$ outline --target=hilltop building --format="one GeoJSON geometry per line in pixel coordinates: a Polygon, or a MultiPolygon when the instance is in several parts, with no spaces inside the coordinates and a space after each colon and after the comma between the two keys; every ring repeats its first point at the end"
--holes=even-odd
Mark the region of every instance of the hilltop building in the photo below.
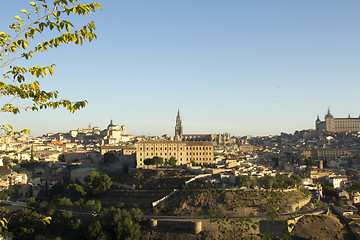
{"type": "Polygon", "coordinates": [[[332,114],[330,113],[330,109],[328,109],[328,112],[325,117],[325,121],[321,121],[318,115],[315,124],[317,132],[318,131],[339,132],[341,132],[360,131],[360,117],[356,118],[351,118],[349,113],[348,118],[334,118],[332,114]]]}
{"type": "Polygon", "coordinates": [[[201,165],[208,164],[212,164],[214,160],[214,150],[213,146],[211,142],[195,142],[173,141],[163,141],[159,140],[157,141],[141,141],[136,144],[136,163],[137,167],[144,167],[144,160],[148,158],[152,158],[156,156],[161,157],[165,160],[167,160],[173,157],[177,160],[177,165],[185,165],[191,163],[195,163],[201,165]]]}
{"type": "Polygon", "coordinates": [[[123,125],[120,127],[117,125],[113,124],[113,121],[111,120],[109,125],[108,126],[106,130],[101,131],[101,137],[103,138],[101,142],[101,145],[108,144],[116,144],[116,143],[128,141],[129,137],[130,136],[126,135],[126,129],[125,125],[123,125]]]}
{"type": "Polygon", "coordinates": [[[177,141],[208,141],[218,145],[224,144],[229,142],[230,140],[230,135],[229,133],[219,134],[183,134],[183,129],[182,122],[179,110],[178,111],[176,119],[175,132],[174,140],[177,141]]]}
{"type": "MultiPolygon", "coordinates": [[[[79,128],[76,130],[70,130],[70,132],[69,133],[72,138],[85,138],[86,136],[95,135],[100,135],[100,128],[96,126],[92,128],[91,124],[89,122],[88,127],[89,128],[79,128]]],[[[60,141],[61,139],[61,137],[63,136],[59,136],[60,141]]]]}

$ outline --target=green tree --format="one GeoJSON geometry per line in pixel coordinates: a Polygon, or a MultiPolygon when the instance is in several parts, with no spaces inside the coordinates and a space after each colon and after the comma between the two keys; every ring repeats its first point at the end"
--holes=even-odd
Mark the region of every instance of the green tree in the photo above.
{"type": "Polygon", "coordinates": [[[106,209],[101,213],[100,218],[101,228],[108,239],[121,240],[136,240],[140,238],[140,225],[134,220],[129,212],[124,209],[120,209],[112,207],[110,209],[106,209]]]}
{"type": "Polygon", "coordinates": [[[12,160],[11,161],[10,157],[3,157],[2,161],[3,163],[3,165],[8,165],[12,160]]]}
{"type": "Polygon", "coordinates": [[[86,192],[83,186],[80,185],[75,183],[71,183],[73,184],[69,184],[67,188],[67,195],[74,201],[75,199],[75,201],[85,196],[86,194],[86,192]]]}
{"type": "Polygon", "coordinates": [[[85,180],[87,187],[88,190],[91,194],[96,195],[107,191],[110,190],[112,183],[110,178],[107,174],[103,174],[101,175],[97,172],[96,171],[92,171],[85,179],[85,180]]]}
{"type": "Polygon", "coordinates": [[[85,208],[88,210],[93,211],[100,212],[101,208],[101,202],[99,201],[97,201],[93,199],[88,201],[85,204],[85,208]]]}
{"type": "MultiPolygon", "coordinates": [[[[2,106],[0,106],[0,111],[9,113],[18,114],[24,111],[37,111],[42,109],[63,107],[72,112],[82,108],[86,105],[86,101],[72,102],[66,99],[58,99],[58,91],[46,91],[40,87],[40,82],[35,79],[43,78],[47,75],[53,75],[55,65],[41,66],[37,65],[27,66],[33,56],[40,53],[45,52],[51,48],[57,48],[65,44],[73,43],[80,46],[85,40],[90,42],[96,38],[94,22],[90,22],[84,26],[76,30],[74,25],[67,20],[71,18],[71,15],[86,15],[94,12],[96,8],[101,9],[101,6],[96,2],[89,4],[78,4],[78,0],[38,0],[37,3],[30,2],[31,11],[24,9],[20,10],[20,14],[14,17],[16,22],[10,24],[8,32],[0,32],[0,71],[2,71],[0,78],[0,97],[2,97],[2,106]],[[43,41],[43,35],[50,33],[53,38],[43,41]],[[15,65],[16,61],[23,59],[24,66],[15,65]]],[[[27,128],[16,132],[10,124],[2,124],[0,128],[8,134],[19,135],[30,132],[27,128]]]]}
{"type": "Polygon", "coordinates": [[[102,229],[100,221],[96,221],[89,225],[88,229],[88,233],[91,239],[102,240],[106,240],[106,236],[102,229]]]}
{"type": "Polygon", "coordinates": [[[112,150],[113,151],[109,151],[104,154],[104,162],[105,164],[114,163],[116,160],[116,152],[112,150]]]}
{"type": "Polygon", "coordinates": [[[168,164],[171,166],[176,166],[177,162],[176,158],[172,156],[173,157],[170,157],[169,161],[168,159],[168,164]]]}
{"type": "Polygon", "coordinates": [[[49,192],[50,198],[54,197],[58,195],[60,195],[64,193],[64,185],[62,183],[58,182],[59,183],[55,183],[51,188],[49,192]]]}
{"type": "Polygon", "coordinates": [[[147,165],[154,165],[154,161],[153,158],[147,158],[145,159],[144,160],[144,164],[147,165]]]}
{"type": "Polygon", "coordinates": [[[68,198],[64,197],[60,198],[58,198],[57,201],[57,205],[60,207],[71,208],[73,205],[72,201],[68,198]]]}
{"type": "Polygon", "coordinates": [[[154,156],[153,158],[148,158],[144,160],[144,164],[147,165],[155,165],[157,166],[162,165],[164,164],[164,160],[163,158],[158,156],[154,156]]]}
{"type": "Polygon", "coordinates": [[[8,231],[13,233],[15,237],[15,239],[27,239],[31,240],[36,238],[34,237],[45,230],[45,225],[43,221],[45,218],[45,216],[29,209],[25,209],[18,211],[9,218],[9,221],[7,227],[8,227],[8,231]]]}
{"type": "Polygon", "coordinates": [[[163,165],[164,163],[164,159],[162,157],[156,156],[154,158],[153,156],[154,165],[159,166],[159,165],[163,165]]]}
{"type": "Polygon", "coordinates": [[[37,207],[38,205],[38,204],[35,199],[36,198],[30,197],[27,202],[27,205],[31,207],[37,207]]]}
{"type": "Polygon", "coordinates": [[[250,178],[249,176],[240,175],[236,177],[235,180],[237,186],[240,187],[247,187],[249,182],[250,178]]]}
{"type": "Polygon", "coordinates": [[[61,211],[63,212],[59,212],[60,217],[64,220],[68,220],[72,218],[73,216],[72,212],[70,211],[61,211]]]}

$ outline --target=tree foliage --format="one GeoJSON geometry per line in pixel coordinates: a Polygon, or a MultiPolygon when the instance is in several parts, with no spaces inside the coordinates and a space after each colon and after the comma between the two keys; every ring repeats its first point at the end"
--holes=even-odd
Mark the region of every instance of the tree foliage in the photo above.
{"type": "MultiPolygon", "coordinates": [[[[224,234],[223,239],[228,240],[242,239],[243,240],[248,239],[252,239],[251,235],[252,231],[256,230],[258,228],[259,222],[253,221],[251,217],[255,216],[252,212],[249,217],[237,218],[231,218],[225,215],[218,216],[217,218],[213,219],[210,220],[210,223],[216,223],[219,231],[220,231],[224,234]]],[[[239,207],[238,203],[237,206],[233,209],[235,213],[239,207]]]]}
{"type": "Polygon", "coordinates": [[[86,192],[83,186],[80,185],[75,183],[72,183],[68,185],[67,190],[67,195],[73,200],[77,200],[85,196],[86,194],[86,192]]]}
{"type": "MultiPolygon", "coordinates": [[[[73,43],[77,45],[81,45],[86,41],[90,42],[98,37],[94,34],[95,26],[93,21],[77,29],[68,19],[73,15],[79,15],[83,16],[95,12],[96,8],[101,9],[101,5],[95,2],[88,4],[79,4],[77,0],[38,0],[37,3],[30,1],[30,6],[31,10],[21,9],[20,14],[14,17],[15,21],[9,25],[8,33],[0,32],[0,95],[3,99],[4,104],[0,107],[0,111],[14,114],[18,114],[24,111],[36,111],[48,108],[57,109],[55,108],[63,107],[72,112],[82,108],[86,105],[86,101],[73,102],[66,99],[58,99],[58,91],[46,91],[41,88],[38,79],[54,74],[54,64],[43,66],[35,65],[32,60],[30,66],[26,65],[34,55],[42,53],[52,48],[57,48],[65,44],[73,43]],[[49,34],[54,37],[39,43],[45,34],[49,34]],[[22,66],[14,64],[22,58],[25,65],[22,66]]],[[[0,128],[8,134],[19,135],[30,132],[27,128],[16,132],[10,124],[2,124],[0,128]]]]}
{"type": "Polygon", "coordinates": [[[172,156],[171,158],[170,156],[170,158],[167,162],[168,165],[172,166],[176,166],[177,162],[176,158],[172,156]]]}
{"type": "Polygon", "coordinates": [[[164,160],[163,158],[158,156],[154,156],[153,158],[148,158],[144,160],[144,164],[147,165],[155,165],[157,166],[162,165],[164,164],[164,160]]]}
{"type": "Polygon", "coordinates": [[[101,175],[97,172],[96,171],[92,171],[85,179],[85,180],[87,187],[89,193],[95,195],[105,192],[109,190],[110,190],[112,184],[111,179],[107,174],[103,174],[101,175]]]}
{"type": "Polygon", "coordinates": [[[140,226],[134,218],[129,212],[124,209],[122,209],[111,207],[110,209],[106,209],[101,213],[100,218],[99,224],[93,225],[98,228],[92,232],[94,238],[99,239],[103,239],[126,240],[135,240],[140,238],[140,226]],[[103,238],[105,234],[106,238],[103,238]]]}
{"type": "Polygon", "coordinates": [[[110,163],[114,163],[116,160],[116,152],[112,150],[113,151],[109,151],[104,154],[104,163],[106,164],[110,163]]]}
{"type": "Polygon", "coordinates": [[[46,226],[44,225],[51,223],[48,221],[44,222],[44,220],[51,220],[43,215],[29,209],[25,209],[23,210],[17,211],[10,219],[7,226],[9,231],[13,233],[15,237],[15,239],[35,239],[36,234],[40,233],[44,231],[46,226]]]}

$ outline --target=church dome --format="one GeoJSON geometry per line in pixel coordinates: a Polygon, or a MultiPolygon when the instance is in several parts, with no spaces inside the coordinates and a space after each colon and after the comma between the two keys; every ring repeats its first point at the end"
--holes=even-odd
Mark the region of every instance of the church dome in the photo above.
{"type": "Polygon", "coordinates": [[[115,127],[115,125],[114,125],[112,120],[111,119],[109,126],[108,124],[108,128],[113,127],[115,127]]]}

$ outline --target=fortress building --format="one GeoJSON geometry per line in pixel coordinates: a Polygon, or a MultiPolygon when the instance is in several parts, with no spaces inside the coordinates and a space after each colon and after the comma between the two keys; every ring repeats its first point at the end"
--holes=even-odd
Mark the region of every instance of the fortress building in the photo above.
{"type": "Polygon", "coordinates": [[[330,112],[330,109],[328,109],[328,112],[325,117],[325,121],[321,121],[318,115],[315,124],[317,132],[318,131],[339,132],[343,132],[360,131],[360,117],[356,118],[351,118],[350,115],[346,118],[334,118],[330,112]]]}

